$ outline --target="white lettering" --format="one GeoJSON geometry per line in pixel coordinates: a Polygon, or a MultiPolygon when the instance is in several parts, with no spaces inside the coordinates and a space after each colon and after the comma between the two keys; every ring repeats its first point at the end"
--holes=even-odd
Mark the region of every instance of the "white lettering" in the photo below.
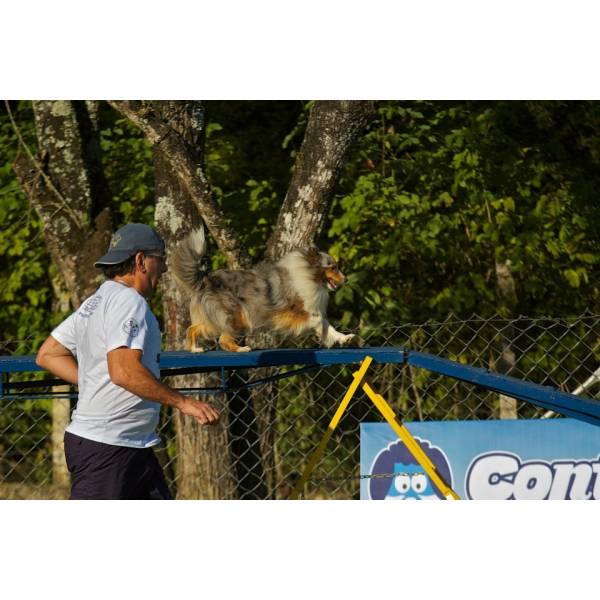
{"type": "Polygon", "coordinates": [[[594,475],[595,473],[595,478],[594,485],[592,493],[592,498],[596,499],[600,499],[600,475],[599,477],[600,469],[600,462],[595,462],[591,464],[594,475]]]}
{"type": "Polygon", "coordinates": [[[520,464],[518,458],[512,455],[504,454],[495,454],[491,455],[484,455],[476,458],[469,468],[467,474],[467,495],[473,499],[490,499],[497,500],[510,499],[512,492],[512,483],[514,474],[519,468],[520,464]]]}
{"type": "Polygon", "coordinates": [[[520,468],[515,477],[513,492],[515,499],[520,500],[540,500],[545,499],[549,492],[551,487],[553,474],[550,466],[544,463],[532,463],[525,464],[520,468]]]}
{"type": "Polygon", "coordinates": [[[533,461],[521,462],[520,457],[513,454],[499,452],[479,455],[473,459],[467,471],[465,485],[468,499],[488,499],[497,500],[506,499],[531,500],[552,499],[600,499],[600,459],[595,461],[571,461],[565,460],[549,461],[533,461]]]}
{"type": "Polygon", "coordinates": [[[592,493],[587,491],[589,487],[593,474],[592,466],[586,462],[575,463],[571,461],[557,462],[552,464],[555,474],[552,489],[549,499],[590,499],[592,493]],[[569,484],[571,487],[569,491],[569,484]]]}

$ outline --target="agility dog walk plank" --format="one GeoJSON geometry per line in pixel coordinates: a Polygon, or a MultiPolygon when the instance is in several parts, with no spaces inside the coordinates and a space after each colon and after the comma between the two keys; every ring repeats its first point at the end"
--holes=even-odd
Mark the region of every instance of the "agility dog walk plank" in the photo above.
{"type": "MultiPolygon", "coordinates": [[[[161,371],[166,369],[195,367],[216,369],[223,368],[233,368],[242,369],[277,366],[296,365],[306,365],[323,366],[359,363],[369,354],[375,362],[385,364],[401,364],[405,362],[405,349],[398,347],[364,347],[366,348],[308,349],[277,349],[257,350],[245,353],[218,351],[192,353],[185,351],[168,351],[160,353],[159,366],[161,371]]],[[[0,356],[0,373],[43,371],[35,362],[35,355],[26,355],[22,356],[0,356]]]]}
{"type": "MultiPolygon", "coordinates": [[[[205,371],[224,369],[245,369],[299,365],[321,367],[348,364],[359,364],[367,356],[371,356],[375,364],[407,364],[456,379],[533,404],[539,407],[600,426],[600,402],[567,393],[554,388],[525,381],[429,354],[400,347],[387,347],[292,349],[275,349],[257,350],[246,353],[216,351],[197,353],[178,351],[163,352],[160,356],[159,365],[163,376],[178,374],[178,369],[182,372],[205,371]]],[[[42,371],[35,363],[35,355],[21,356],[0,356],[0,373],[2,377],[0,384],[0,397],[4,396],[5,389],[16,384],[7,382],[11,373],[42,371]]],[[[62,382],[54,380],[48,385],[55,385],[62,382]]]]}

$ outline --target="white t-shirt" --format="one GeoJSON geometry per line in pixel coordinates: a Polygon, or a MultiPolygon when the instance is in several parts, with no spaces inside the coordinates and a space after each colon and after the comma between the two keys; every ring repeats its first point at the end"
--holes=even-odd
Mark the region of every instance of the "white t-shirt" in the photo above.
{"type": "Polygon", "coordinates": [[[158,364],[161,338],[158,323],[144,298],[133,288],[109,279],[103,283],[93,295],[83,302],[80,308],[58,326],[51,335],[73,353],[78,363],[78,376],[79,398],[66,431],[88,439],[113,445],[132,447],[150,447],[161,441],[156,432],[159,418],[160,403],[144,400],[112,382],[108,373],[107,353],[119,347],[125,347],[142,350],[141,363],[158,378],[160,373],[158,364]]]}

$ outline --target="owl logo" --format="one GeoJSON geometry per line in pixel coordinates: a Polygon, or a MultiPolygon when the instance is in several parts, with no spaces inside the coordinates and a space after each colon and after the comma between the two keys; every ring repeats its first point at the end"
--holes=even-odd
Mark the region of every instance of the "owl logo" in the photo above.
{"type": "Polygon", "coordinates": [[[140,327],[137,321],[133,318],[129,318],[124,322],[122,327],[124,332],[132,338],[137,336],[139,332],[140,327]]]}
{"type": "Polygon", "coordinates": [[[437,499],[435,491],[428,476],[420,465],[400,463],[394,463],[394,476],[385,498],[387,500],[432,500],[437,499]]]}
{"type": "Polygon", "coordinates": [[[110,245],[111,248],[115,248],[120,242],[122,238],[120,234],[116,233],[112,236],[111,240],[110,245]]]}
{"type": "MultiPolygon", "coordinates": [[[[433,484],[423,468],[412,455],[402,441],[400,440],[391,443],[377,454],[373,462],[370,473],[372,477],[369,484],[369,495],[371,499],[402,500],[427,500],[444,499],[443,495],[433,484]]],[[[452,486],[452,474],[448,459],[440,448],[434,446],[427,440],[415,439],[421,448],[435,465],[438,472],[450,487],[452,486]]]]}

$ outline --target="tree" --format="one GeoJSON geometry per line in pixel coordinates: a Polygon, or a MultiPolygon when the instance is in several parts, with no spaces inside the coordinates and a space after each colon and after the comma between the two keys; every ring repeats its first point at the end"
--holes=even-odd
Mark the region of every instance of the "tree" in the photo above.
{"type": "MultiPolygon", "coordinates": [[[[14,167],[22,187],[41,220],[48,250],[58,273],[55,289],[64,291],[73,309],[98,285],[100,277],[93,265],[100,248],[106,248],[113,226],[113,204],[101,163],[97,102],[33,102],[34,117],[39,150],[37,154],[24,144],[14,167]]],[[[156,202],[155,223],[169,246],[203,221],[231,269],[252,264],[240,233],[234,230],[215,198],[204,169],[205,105],[200,102],[111,102],[112,106],[140,128],[153,149],[156,202]]],[[[266,393],[220,398],[224,415],[220,427],[202,430],[195,421],[175,415],[180,466],[179,492],[182,497],[272,497],[274,493],[273,408],[272,388],[267,388],[266,393]],[[254,460],[248,460],[248,448],[254,446],[262,448],[254,460]],[[238,410],[231,414],[226,402],[237,403],[238,410]]],[[[319,233],[338,178],[351,146],[374,111],[369,102],[316,102],[310,110],[306,133],[279,219],[267,247],[267,256],[274,261],[294,246],[310,244],[319,233]]],[[[161,289],[168,347],[182,347],[188,317],[186,300],[168,274],[161,289]]],[[[262,343],[272,343],[272,339],[264,338],[262,343]]]]}
{"type": "MultiPolygon", "coordinates": [[[[57,269],[57,275],[52,282],[55,292],[56,308],[63,313],[70,306],[75,309],[99,284],[100,275],[93,265],[99,247],[106,247],[112,231],[112,220],[107,188],[100,163],[96,116],[97,103],[58,101],[35,101],[33,107],[38,146],[36,155],[20,138],[22,152],[14,161],[14,170],[25,193],[43,223],[43,232],[48,250],[57,269]]],[[[52,402],[52,433],[54,482],[64,485],[69,483],[62,446],[62,437],[70,416],[70,400],[57,399],[52,402]]],[[[66,391],[64,387],[54,391],[66,391]]]]}
{"type": "MultiPolygon", "coordinates": [[[[110,102],[114,107],[140,127],[154,148],[161,193],[157,198],[156,220],[168,242],[180,239],[198,224],[199,214],[232,269],[248,266],[252,260],[215,200],[203,167],[205,121],[202,103],[170,102],[110,102]]],[[[228,497],[248,494],[270,497],[274,495],[274,415],[273,395],[263,388],[260,394],[251,394],[253,414],[245,415],[251,409],[243,403],[240,412],[233,413],[221,402],[223,418],[219,427],[209,430],[201,428],[191,418],[176,416],[179,435],[180,493],[183,497],[228,497]],[[261,452],[241,473],[239,466],[248,455],[246,442],[244,451],[233,461],[230,453],[237,448],[227,434],[234,425],[251,424],[257,421],[261,452]],[[234,462],[239,468],[236,474],[233,469],[234,462]],[[248,480],[258,483],[249,486],[248,480]]],[[[309,244],[318,234],[332,197],[333,190],[351,146],[367,123],[373,111],[372,102],[316,102],[312,109],[292,180],[267,249],[267,256],[274,261],[292,248],[309,244]]],[[[182,299],[173,278],[167,278],[165,288],[165,311],[169,346],[182,347],[188,322],[187,302],[182,299]]],[[[275,343],[270,337],[261,337],[261,343],[275,343]]],[[[250,428],[243,435],[254,435],[250,428]]]]}
{"type": "Polygon", "coordinates": [[[43,231],[47,247],[60,275],[59,287],[65,289],[72,307],[77,308],[82,300],[94,290],[100,281],[100,274],[93,266],[98,248],[107,246],[112,230],[112,217],[107,188],[100,161],[96,117],[97,107],[94,103],[59,101],[34,101],[33,107],[38,143],[37,157],[25,146],[13,165],[24,192],[43,222],[43,231]]]}

